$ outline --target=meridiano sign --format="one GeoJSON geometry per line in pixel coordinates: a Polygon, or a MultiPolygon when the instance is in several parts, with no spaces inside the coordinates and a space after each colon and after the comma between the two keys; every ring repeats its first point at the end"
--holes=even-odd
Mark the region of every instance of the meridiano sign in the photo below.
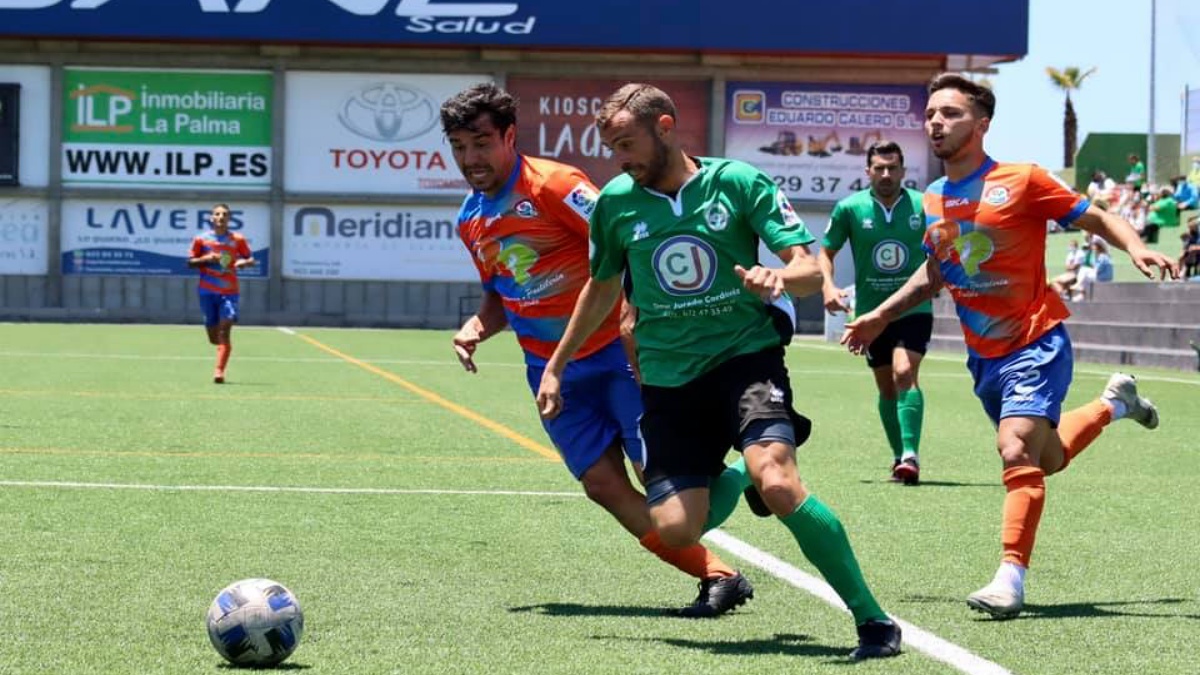
{"type": "Polygon", "coordinates": [[[115,70],[69,68],[65,73],[63,181],[69,185],[126,186],[213,186],[225,188],[266,188],[270,185],[271,129],[273,81],[271,73],[224,71],[115,70]]]}

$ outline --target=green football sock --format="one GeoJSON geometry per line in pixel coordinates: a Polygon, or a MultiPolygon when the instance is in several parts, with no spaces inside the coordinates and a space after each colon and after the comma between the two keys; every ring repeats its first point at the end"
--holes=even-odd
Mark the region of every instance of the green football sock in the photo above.
{"type": "Polygon", "coordinates": [[[868,588],[843,527],[836,515],[814,495],[810,495],[792,514],[780,519],[792,533],[806,558],[813,564],[852,612],[856,625],[860,625],[869,620],[884,620],[888,618],[868,588]]]}
{"type": "Polygon", "coordinates": [[[897,401],[897,414],[902,447],[904,457],[918,454],[922,428],[924,403],[922,391],[916,387],[899,393],[897,401]]]}
{"type": "Polygon", "coordinates": [[[901,428],[898,413],[898,401],[894,399],[887,399],[880,395],[878,399],[878,412],[895,459],[900,460],[902,455],[901,428]]]}
{"type": "Polygon", "coordinates": [[[712,483],[710,489],[710,507],[707,521],[704,528],[706,532],[720,526],[734,511],[743,492],[751,483],[744,458],[739,456],[737,460],[726,468],[712,483]]]}

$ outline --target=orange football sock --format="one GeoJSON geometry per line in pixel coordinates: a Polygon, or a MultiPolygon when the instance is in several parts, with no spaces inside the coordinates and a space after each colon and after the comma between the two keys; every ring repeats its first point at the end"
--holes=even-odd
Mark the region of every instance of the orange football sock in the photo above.
{"type": "Polygon", "coordinates": [[[671,548],[664,544],[655,530],[638,539],[640,544],[663,561],[698,579],[735,576],[736,572],[702,545],[696,544],[682,548],[671,548]]]}
{"type": "Polygon", "coordinates": [[[1072,459],[1089,446],[1112,420],[1112,409],[1102,400],[1098,399],[1061,415],[1058,433],[1062,444],[1064,457],[1063,465],[1059,470],[1065,469],[1072,459]]]}
{"type": "Polygon", "coordinates": [[[217,369],[221,371],[225,370],[231,354],[232,346],[230,343],[223,343],[218,345],[217,350],[217,369]]]}
{"type": "Polygon", "coordinates": [[[1045,473],[1041,468],[1020,466],[1005,469],[1002,475],[1007,492],[1004,502],[1001,537],[1003,552],[1003,561],[1017,564],[1028,569],[1045,500],[1045,473]]]}

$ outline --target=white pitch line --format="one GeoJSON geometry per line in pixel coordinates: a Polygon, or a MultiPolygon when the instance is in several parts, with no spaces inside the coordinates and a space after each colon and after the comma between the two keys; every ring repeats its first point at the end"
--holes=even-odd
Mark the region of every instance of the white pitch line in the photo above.
{"type": "Polygon", "coordinates": [[[295,331],[289,328],[285,327],[277,327],[278,331],[288,335],[296,335],[295,331]]]}
{"type": "MultiPolygon", "coordinates": [[[[583,498],[580,492],[509,491],[363,488],[330,488],[295,486],[168,485],[55,481],[34,481],[0,480],[0,487],[17,487],[83,489],[105,489],[159,491],[290,493],[368,495],[459,495],[482,496],[535,496],[583,498]]],[[[721,530],[713,530],[704,535],[705,539],[735,556],[843,611],[848,611],[836,593],[823,581],[721,530]]],[[[1011,671],[899,618],[892,616],[902,629],[904,646],[917,650],[968,675],[1012,675],[1011,671]]]]}
{"type": "MultiPolygon", "coordinates": [[[[753,565],[815,596],[838,609],[849,611],[833,589],[823,581],[720,530],[712,530],[704,536],[706,540],[753,565]]],[[[1011,671],[899,618],[891,616],[903,631],[903,646],[915,649],[968,675],[1012,675],[1011,671]]]]}

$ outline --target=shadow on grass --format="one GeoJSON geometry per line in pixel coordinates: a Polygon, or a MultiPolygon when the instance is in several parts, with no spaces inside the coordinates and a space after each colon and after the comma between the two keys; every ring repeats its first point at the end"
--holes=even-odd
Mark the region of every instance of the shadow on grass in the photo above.
{"type": "Polygon", "coordinates": [[[252,666],[242,665],[237,665],[226,662],[219,665],[217,669],[232,672],[242,672],[291,671],[298,671],[310,669],[313,666],[297,663],[286,662],[279,665],[263,668],[257,668],[252,666]]]}
{"type": "Polygon", "coordinates": [[[606,605],[584,605],[572,603],[546,603],[534,605],[513,607],[508,610],[515,613],[536,613],[547,616],[564,617],[579,617],[583,616],[602,617],[647,617],[654,618],[671,617],[675,615],[675,611],[659,607],[645,607],[606,605]]]}
{"type": "MultiPolygon", "coordinates": [[[[1003,484],[996,482],[982,483],[928,480],[922,479],[918,485],[911,486],[905,485],[897,485],[900,488],[912,489],[931,488],[950,487],[952,488],[961,487],[982,488],[980,487],[995,488],[1003,488],[1003,484]]],[[[863,479],[858,482],[865,484],[896,485],[895,481],[885,478],[883,479],[863,479]]]]}
{"type": "Polygon", "coordinates": [[[1167,619],[1175,619],[1186,618],[1200,620],[1200,615],[1195,614],[1165,613],[1155,613],[1147,611],[1131,611],[1135,608],[1144,608],[1148,610],[1157,607],[1166,609],[1185,604],[1195,604],[1195,599],[1179,598],[1160,598],[1162,599],[1079,603],[1068,603],[1056,605],[1045,605],[1027,604],[1019,619],[1045,619],[1107,617],[1133,617],[1167,619]]]}
{"type": "MultiPolygon", "coordinates": [[[[1171,613],[1169,609],[1178,606],[1197,603],[1195,599],[1187,598],[1162,598],[1160,599],[1079,603],[1069,603],[1054,605],[1026,604],[1021,614],[1013,620],[1019,621],[1024,620],[1079,618],[1129,617],[1164,619],[1187,619],[1200,620],[1200,614],[1171,613]],[[1147,610],[1154,608],[1164,608],[1163,612],[1135,611],[1138,607],[1147,610]]],[[[966,610],[965,598],[952,598],[943,596],[909,595],[900,600],[906,603],[960,605],[966,610]]],[[[976,614],[976,621],[996,621],[982,614],[976,614]]]]}
{"type": "Polygon", "coordinates": [[[597,636],[597,639],[613,640],[630,639],[642,642],[655,642],[679,648],[701,651],[720,656],[755,655],[778,655],[829,659],[850,664],[849,657],[852,647],[835,647],[814,643],[811,637],[801,634],[789,634],[779,633],[770,638],[756,638],[732,641],[725,640],[717,641],[694,640],[675,638],[624,638],[620,636],[597,636]]]}

